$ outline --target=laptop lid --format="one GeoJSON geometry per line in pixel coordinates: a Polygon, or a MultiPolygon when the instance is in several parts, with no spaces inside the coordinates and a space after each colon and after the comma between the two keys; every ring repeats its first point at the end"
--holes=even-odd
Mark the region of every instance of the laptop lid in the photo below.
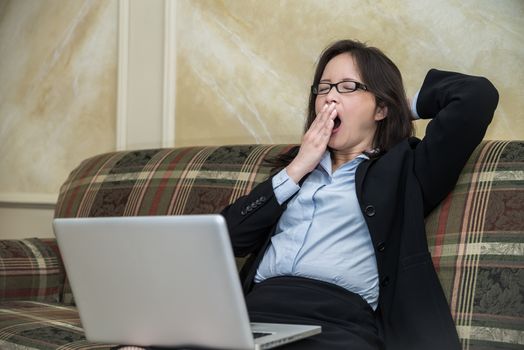
{"type": "Polygon", "coordinates": [[[219,215],[191,215],[187,216],[154,216],[56,219],[52,222],[87,339],[91,341],[121,344],[169,346],[195,346],[234,349],[268,348],[320,332],[320,327],[305,326],[289,327],[284,326],[285,334],[281,336],[263,326],[264,331],[273,334],[254,341],[224,218],[219,215]]]}

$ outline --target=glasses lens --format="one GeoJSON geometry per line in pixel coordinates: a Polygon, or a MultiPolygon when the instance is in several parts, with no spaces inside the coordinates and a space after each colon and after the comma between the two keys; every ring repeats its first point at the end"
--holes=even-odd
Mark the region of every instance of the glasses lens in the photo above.
{"type": "Polygon", "coordinates": [[[356,90],[357,88],[356,83],[351,81],[346,81],[338,83],[338,88],[339,92],[343,93],[348,92],[352,92],[356,90]]]}
{"type": "Polygon", "coordinates": [[[331,87],[330,84],[320,83],[317,86],[317,94],[321,95],[323,94],[327,94],[330,90],[331,87]]]}

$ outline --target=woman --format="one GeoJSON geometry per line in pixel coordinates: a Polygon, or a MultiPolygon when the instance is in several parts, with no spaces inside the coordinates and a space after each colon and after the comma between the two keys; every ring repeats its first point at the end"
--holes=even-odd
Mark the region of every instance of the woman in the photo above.
{"type": "Polygon", "coordinates": [[[286,349],[458,349],[460,345],[450,311],[433,266],[425,237],[424,218],[452,189],[467,159],[482,139],[491,120],[498,101],[497,90],[484,78],[434,70],[428,72],[421,89],[413,101],[414,117],[407,102],[399,69],[379,50],[351,40],[343,40],[333,44],[322,53],[314,76],[309,102],[308,117],[301,145],[277,160],[280,171],[221,212],[227,221],[235,254],[239,256],[253,255],[241,273],[251,321],[314,324],[322,325],[322,334],[288,345],[286,349]],[[422,140],[413,137],[412,118],[432,118],[422,140]]]}

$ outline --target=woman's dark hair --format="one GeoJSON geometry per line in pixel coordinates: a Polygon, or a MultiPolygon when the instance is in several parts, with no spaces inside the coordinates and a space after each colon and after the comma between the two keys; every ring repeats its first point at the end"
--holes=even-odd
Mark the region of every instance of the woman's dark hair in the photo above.
{"type": "MultiPolygon", "coordinates": [[[[312,85],[318,85],[326,66],[331,59],[341,54],[350,54],[355,61],[363,83],[367,86],[370,92],[374,94],[377,106],[382,107],[387,107],[387,117],[377,122],[377,127],[373,141],[374,152],[367,155],[375,156],[387,151],[400,141],[413,135],[414,130],[411,118],[411,113],[405,93],[400,71],[394,63],[380,50],[357,41],[349,40],[341,40],[332,44],[323,51],[319,59],[314,75],[312,85]]],[[[275,171],[286,166],[298,154],[298,147],[271,162],[275,171]]],[[[308,130],[316,116],[315,107],[316,95],[310,92],[307,116],[304,132],[308,130]]]]}

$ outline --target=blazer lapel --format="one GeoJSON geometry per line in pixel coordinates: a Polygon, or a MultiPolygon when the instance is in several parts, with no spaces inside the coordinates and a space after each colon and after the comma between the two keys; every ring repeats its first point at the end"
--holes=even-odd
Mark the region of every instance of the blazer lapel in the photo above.
{"type": "Polygon", "coordinates": [[[375,161],[378,159],[376,158],[372,158],[374,159],[369,159],[360,163],[356,170],[355,181],[356,192],[359,203],[363,203],[362,200],[362,187],[365,177],[370,165],[375,161]]]}

